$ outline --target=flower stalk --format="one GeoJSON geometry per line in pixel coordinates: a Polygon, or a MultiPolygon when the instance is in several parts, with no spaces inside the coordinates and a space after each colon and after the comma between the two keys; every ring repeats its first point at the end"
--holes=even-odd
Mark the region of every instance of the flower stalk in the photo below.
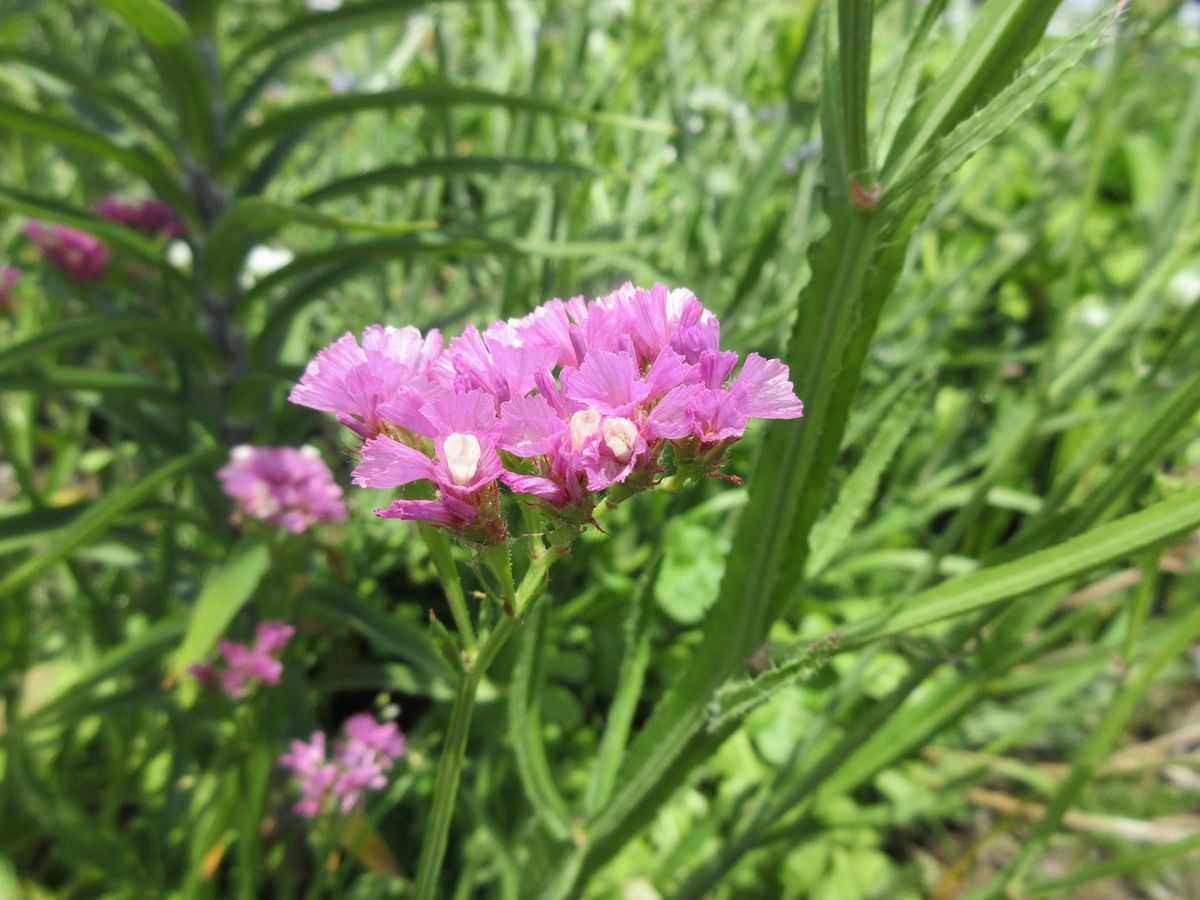
{"type": "Polygon", "coordinates": [[[465,756],[466,745],[479,684],[502,649],[540,599],[547,574],[553,564],[565,551],[552,548],[533,558],[519,586],[514,587],[510,557],[505,546],[490,550],[484,562],[496,575],[505,593],[504,599],[516,615],[502,615],[475,655],[466,654],[466,665],[460,676],[452,708],[450,721],[437,771],[432,805],[419,858],[414,895],[417,900],[432,900],[436,895],[438,878],[444,858],[465,756]]]}

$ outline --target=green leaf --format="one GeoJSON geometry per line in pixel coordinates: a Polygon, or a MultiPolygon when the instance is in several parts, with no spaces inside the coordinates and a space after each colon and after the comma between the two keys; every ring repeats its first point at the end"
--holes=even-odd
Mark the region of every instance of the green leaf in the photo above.
{"type": "Polygon", "coordinates": [[[63,687],[54,695],[28,713],[23,723],[30,726],[47,724],[66,711],[73,709],[97,686],[110,679],[135,669],[163,654],[176,643],[184,632],[186,623],[183,616],[172,616],[154,623],[138,634],[106,652],[87,669],[63,687]]]}
{"type": "Polygon", "coordinates": [[[334,265],[359,264],[378,259],[392,260],[399,256],[414,254],[482,255],[487,254],[543,257],[553,259],[588,258],[617,252],[642,245],[640,237],[617,241],[589,242],[541,241],[445,231],[419,232],[410,235],[367,240],[298,255],[292,262],[260,280],[243,295],[243,304],[250,304],[270,294],[273,290],[297,277],[311,274],[334,265]]]}
{"type": "Polygon", "coordinates": [[[809,680],[825,667],[837,643],[836,637],[829,637],[802,648],[781,661],[774,662],[768,670],[752,678],[732,680],[717,691],[710,704],[707,728],[710,732],[721,732],[734,726],[754,710],[771,699],[782,690],[809,680]]]}
{"type": "Polygon", "coordinates": [[[517,658],[507,693],[508,734],[519,776],[527,798],[539,820],[557,840],[566,840],[570,834],[569,813],[565,802],[554,781],[545,749],[539,699],[541,691],[540,677],[542,646],[545,634],[544,610],[539,606],[531,614],[519,639],[517,658]]]}
{"type": "Polygon", "coordinates": [[[986,105],[945,135],[934,140],[901,171],[896,174],[894,182],[886,187],[881,207],[886,211],[904,214],[919,196],[937,188],[979,150],[1006,131],[1028,112],[1046,90],[1055,84],[1095,46],[1111,22],[1107,17],[1094,21],[1088,28],[1044,54],[986,105]]]}
{"type": "Polygon", "coordinates": [[[206,660],[220,637],[257,588],[270,563],[270,550],[265,544],[250,538],[243,538],[231,551],[227,559],[215,567],[208,575],[190,613],[187,631],[171,668],[172,677],[179,679],[180,700],[187,706],[194,700],[198,687],[193,679],[183,677],[189,666],[206,660]]]}
{"type": "Polygon", "coordinates": [[[116,489],[97,501],[61,531],[44,551],[9,569],[0,580],[0,600],[11,598],[16,590],[25,586],[61,562],[69,558],[78,548],[96,540],[110,528],[118,518],[151,496],[161,487],[187,471],[210,461],[214,451],[208,447],[176,458],[149,473],[135,484],[116,489]]]}
{"type": "Polygon", "coordinates": [[[394,187],[415,180],[441,176],[461,176],[501,174],[510,171],[524,171],[546,176],[559,175],[593,175],[599,173],[597,169],[568,161],[531,159],[514,157],[471,157],[428,159],[408,164],[387,166],[333,181],[309,192],[301,198],[302,202],[315,203],[352,194],[360,194],[379,186],[394,187]]]}
{"type": "Polygon", "coordinates": [[[899,610],[872,616],[852,624],[840,634],[838,652],[902,633],[1066,581],[1097,567],[1117,561],[1200,527],[1200,489],[1193,489],[1149,508],[1098,527],[1055,546],[1007,563],[982,569],[916,595],[899,610]]]}
{"type": "Polygon", "coordinates": [[[219,293],[227,291],[235,281],[246,253],[257,243],[280,226],[298,224],[314,226],[341,232],[364,232],[394,235],[401,235],[436,228],[437,222],[378,223],[323,213],[308,207],[257,198],[247,198],[235,202],[223,213],[211,230],[207,246],[208,274],[219,293]]]}
{"type": "Polygon", "coordinates": [[[923,94],[901,123],[882,169],[882,179],[885,184],[893,182],[902,171],[937,138],[947,133],[1005,86],[1041,38],[1046,26],[1059,4],[1059,0],[990,0],[980,11],[959,50],[946,69],[923,94]]]}
{"type": "Polygon", "coordinates": [[[14,63],[47,75],[79,92],[109,112],[118,111],[129,123],[139,125],[157,138],[165,145],[170,145],[172,137],[167,127],[131,95],[98,82],[94,73],[79,67],[59,54],[39,52],[31,49],[10,46],[0,48],[0,63],[14,63]]]}
{"type": "Polygon", "coordinates": [[[836,503],[827,516],[814,526],[810,535],[810,550],[806,574],[811,579],[820,574],[843,548],[853,528],[877,493],[879,482],[887,466],[928,402],[928,392],[924,386],[913,386],[901,397],[879,427],[872,441],[840,490],[836,503]]]}
{"type": "Polygon", "coordinates": [[[176,110],[184,137],[192,151],[202,160],[211,160],[216,149],[213,128],[213,103],[209,73],[197,49],[188,23],[162,0],[99,0],[102,4],[136,30],[147,43],[151,58],[161,78],[169,100],[176,110]]]}
{"type": "Polygon", "coordinates": [[[141,148],[133,149],[119,144],[102,134],[67,120],[55,118],[44,113],[25,109],[0,99],[0,125],[59,144],[76,147],[101,160],[108,160],[141,179],[162,199],[186,214],[192,207],[191,200],[170,171],[155,157],[141,148]]]}
{"type": "Polygon", "coordinates": [[[478,88],[440,85],[422,85],[365,93],[352,93],[303,103],[269,114],[260,124],[244,129],[234,136],[223,160],[223,167],[226,172],[240,169],[251,151],[260,144],[277,141],[298,130],[326,120],[372,110],[392,110],[412,106],[426,106],[440,108],[464,105],[503,108],[511,111],[536,113],[631,129],[670,134],[674,128],[669,123],[635,117],[579,109],[532,96],[511,95],[478,88]]]}
{"type": "Polygon", "coordinates": [[[586,815],[592,816],[602,809],[611,796],[632,727],[651,657],[652,614],[654,594],[652,586],[656,583],[663,556],[658,553],[640,578],[636,594],[631,600],[623,631],[624,650],[616,690],[609,708],[584,803],[586,815]]]}
{"type": "Polygon", "coordinates": [[[451,670],[434,645],[427,632],[416,624],[378,610],[345,592],[326,587],[309,588],[301,599],[302,604],[332,616],[337,622],[350,625],[386,652],[394,654],[438,681],[448,684],[453,683],[451,670]]]}
{"type": "MultiPolygon", "coordinates": [[[[136,335],[159,339],[170,345],[173,351],[189,353],[206,362],[218,361],[221,357],[209,340],[193,326],[162,319],[153,319],[135,316],[123,317],[114,316],[81,320],[52,329],[0,350],[0,372],[18,365],[35,362],[45,362],[50,355],[64,349],[79,346],[94,346],[100,339],[118,335],[125,340],[136,335]]],[[[97,383],[105,383],[102,377],[97,383]]]]}

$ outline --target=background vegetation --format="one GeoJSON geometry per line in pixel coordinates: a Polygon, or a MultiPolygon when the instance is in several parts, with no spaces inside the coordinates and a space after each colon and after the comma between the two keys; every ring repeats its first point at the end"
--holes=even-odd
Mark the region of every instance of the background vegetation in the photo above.
{"type": "Polygon", "coordinates": [[[807,416],[754,429],[733,463],[747,486],[712,483],[678,496],[646,494],[622,506],[554,568],[548,596],[483,684],[440,888],[448,896],[746,897],[1185,896],[1200,894],[1197,532],[1200,521],[1200,55],[1182,3],[1157,0],[1087,13],[1044,0],[828,2],[354,2],[104,0],[98,3],[0,1],[0,261],[23,272],[0,322],[0,896],[403,896],[415,872],[455,677],[430,640],[427,611],[451,621],[431,559],[410,527],[370,516],[382,492],[350,491],[351,519],[293,539],[234,525],[214,475],[234,443],[317,445],[345,484],[352,461],[332,421],[284,401],[304,362],[335,336],[376,321],[446,330],[526,311],[546,298],[604,294],[626,279],[690,286],[723,320],[725,346],[787,358],[807,416]],[[411,746],[390,784],[337,834],[309,833],[276,760],[288,741],[367,709],[399,719],[411,746]],[[184,668],[267,617],[297,625],[281,684],[237,705],[198,695],[184,668]],[[21,230],[27,219],[64,223],[101,237],[117,254],[107,277],[80,287],[46,264],[21,230]],[[106,195],[166,200],[187,222],[186,240],[170,247],[94,215],[94,202],[106,195]]]}

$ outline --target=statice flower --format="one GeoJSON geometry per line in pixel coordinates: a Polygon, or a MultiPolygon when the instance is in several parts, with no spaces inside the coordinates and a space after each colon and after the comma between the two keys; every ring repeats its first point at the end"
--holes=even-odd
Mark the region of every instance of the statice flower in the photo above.
{"type": "Polygon", "coordinates": [[[380,516],[424,520],[453,530],[463,539],[485,545],[503,540],[508,532],[500,507],[500,484],[571,532],[591,522],[597,505],[670,480],[669,487],[700,477],[719,475],[729,447],[742,437],[751,418],[793,419],[804,414],[785,364],[750,353],[740,367],[738,353],[720,350],[720,321],[690,290],[656,285],[646,290],[627,284],[598,299],[551,300],[525,316],[467,329],[444,348],[436,330],[423,338],[415,329],[368,328],[361,344],[349,333],[318,354],[291,395],[293,402],[332,412],[364,439],[353,482],[367,488],[394,488],[420,481],[435,492],[436,499],[400,498],[375,513],[380,516]]]}
{"type": "Polygon", "coordinates": [[[425,337],[414,327],[397,328],[374,325],[365,330],[361,345],[354,335],[348,332],[320,353],[307,365],[304,375],[288,396],[291,402],[336,414],[339,422],[351,428],[365,439],[379,433],[383,425],[379,407],[392,401],[419,403],[433,391],[449,385],[454,372],[439,364],[443,348],[440,333],[433,329],[425,337]]]}
{"type": "Polygon", "coordinates": [[[105,197],[96,204],[96,212],[102,217],[137,230],[154,237],[177,238],[184,234],[184,227],[171,206],[156,199],[148,198],[138,203],[125,203],[113,197],[105,197]]]}
{"type": "Polygon", "coordinates": [[[24,232],[39,248],[48,261],[78,284],[84,284],[105,275],[112,257],[112,251],[104,242],[92,235],[61,225],[34,221],[26,224],[24,232]]]}
{"type": "Polygon", "coordinates": [[[5,266],[0,269],[0,308],[9,307],[12,302],[13,288],[20,279],[22,273],[18,268],[11,266],[5,266]]]}
{"type": "Polygon", "coordinates": [[[236,501],[238,515],[268,521],[297,535],[317,522],[345,520],[347,513],[341,498],[342,492],[316,449],[310,446],[300,448],[239,445],[232,450],[230,462],[218,472],[224,491],[236,501]]]}
{"type": "Polygon", "coordinates": [[[330,755],[325,734],[316,730],[307,742],[294,739],[288,752],[282,755],[279,763],[290,770],[300,790],[301,798],[293,808],[297,814],[311,819],[328,812],[346,815],[361,804],[366,792],[379,790],[387,784],[387,773],[398,759],[406,753],[406,740],[395,722],[381,723],[368,713],[359,713],[344,722],[342,738],[336,742],[330,755]]]}
{"type": "Polygon", "coordinates": [[[243,698],[255,684],[278,684],[284,667],[278,657],[294,633],[294,629],[288,624],[278,621],[266,621],[258,626],[253,644],[244,645],[221,639],[217,648],[220,659],[208,663],[191,665],[188,670],[207,689],[221,688],[233,699],[243,698]]]}

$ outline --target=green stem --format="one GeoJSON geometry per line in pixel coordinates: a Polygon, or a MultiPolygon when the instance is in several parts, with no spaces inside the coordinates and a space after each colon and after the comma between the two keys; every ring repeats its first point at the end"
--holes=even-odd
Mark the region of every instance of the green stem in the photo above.
{"type": "Polygon", "coordinates": [[[508,555],[505,549],[502,564],[498,553],[489,560],[489,564],[502,571],[497,573],[507,594],[506,598],[516,612],[516,616],[502,616],[461,676],[452,709],[450,722],[437,772],[432,806],[418,863],[414,897],[418,900],[433,900],[437,892],[438,879],[444,858],[465,756],[467,738],[479,683],[505,644],[540,598],[545,574],[563,552],[551,549],[532,561],[519,586],[515,589],[508,555]]]}
{"type": "Polygon", "coordinates": [[[430,526],[421,525],[418,529],[429,551],[440,581],[464,649],[469,656],[473,656],[477,649],[477,642],[460,577],[454,560],[450,542],[444,532],[430,526]]]}

